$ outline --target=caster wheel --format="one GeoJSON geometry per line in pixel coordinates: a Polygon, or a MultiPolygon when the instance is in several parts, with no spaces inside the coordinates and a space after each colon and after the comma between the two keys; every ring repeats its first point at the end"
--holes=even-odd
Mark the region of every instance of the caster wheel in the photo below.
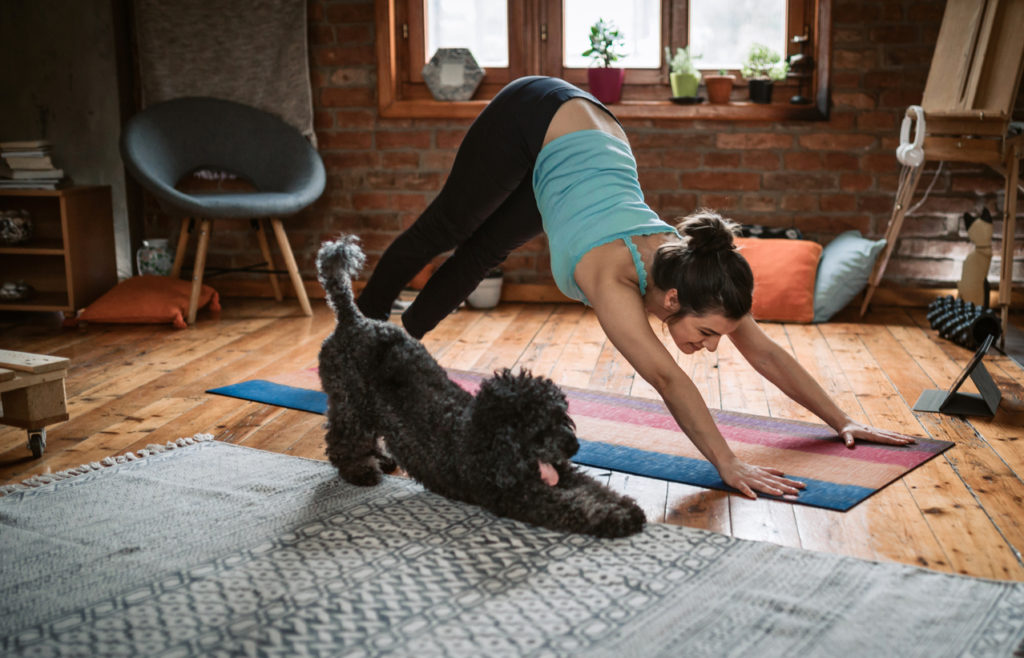
{"type": "Polygon", "coordinates": [[[31,431],[28,432],[28,444],[34,458],[41,458],[44,452],[46,443],[46,433],[45,428],[41,430],[31,431]]]}

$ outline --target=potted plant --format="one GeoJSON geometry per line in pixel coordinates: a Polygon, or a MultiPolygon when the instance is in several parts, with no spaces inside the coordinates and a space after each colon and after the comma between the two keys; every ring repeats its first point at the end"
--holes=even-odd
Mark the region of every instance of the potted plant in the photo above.
{"type": "Polygon", "coordinates": [[[669,69],[669,79],[673,98],[682,98],[695,97],[701,78],[701,74],[694,63],[693,59],[699,59],[701,55],[691,56],[687,48],[677,48],[675,54],[671,54],[669,47],[665,47],[665,54],[669,69]]]}
{"type": "Polygon", "coordinates": [[[742,74],[749,82],[750,100],[756,103],[770,103],[774,81],[784,79],[788,71],[788,64],[779,53],[760,43],[754,43],[751,47],[746,60],[742,68],[742,74]]]}
{"type": "Polygon", "coordinates": [[[709,102],[713,104],[726,104],[730,102],[731,94],[735,79],[734,76],[727,74],[725,70],[720,69],[717,75],[708,75],[704,76],[704,81],[706,88],[709,102]]]}
{"type": "Polygon", "coordinates": [[[593,58],[592,66],[588,71],[588,84],[591,92],[602,103],[615,103],[620,101],[625,69],[610,66],[625,55],[617,50],[624,45],[624,37],[612,23],[599,19],[591,28],[589,37],[591,46],[581,54],[593,58]]]}

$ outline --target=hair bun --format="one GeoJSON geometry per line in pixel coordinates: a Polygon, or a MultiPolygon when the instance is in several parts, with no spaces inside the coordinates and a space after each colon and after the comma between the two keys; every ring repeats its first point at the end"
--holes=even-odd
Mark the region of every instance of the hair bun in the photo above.
{"type": "Polygon", "coordinates": [[[717,212],[707,209],[700,209],[686,217],[677,227],[681,235],[686,238],[689,250],[696,255],[714,254],[735,249],[734,238],[738,225],[733,222],[722,217],[717,212]]]}

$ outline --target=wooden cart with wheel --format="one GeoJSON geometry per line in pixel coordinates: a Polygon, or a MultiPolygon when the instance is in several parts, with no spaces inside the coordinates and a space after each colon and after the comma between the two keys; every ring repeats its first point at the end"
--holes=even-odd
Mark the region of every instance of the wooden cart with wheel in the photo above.
{"type": "Polygon", "coordinates": [[[27,429],[29,448],[35,458],[41,457],[45,449],[46,437],[46,426],[68,420],[64,383],[69,365],[69,359],[0,349],[0,424],[27,429]]]}

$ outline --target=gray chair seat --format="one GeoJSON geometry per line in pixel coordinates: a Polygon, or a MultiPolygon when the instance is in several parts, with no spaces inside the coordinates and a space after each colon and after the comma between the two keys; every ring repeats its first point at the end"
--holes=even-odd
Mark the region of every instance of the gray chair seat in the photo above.
{"type": "Polygon", "coordinates": [[[311,309],[281,221],[282,217],[295,214],[315,201],[323,192],[326,179],[323,163],[316,151],[299,131],[272,114],[232,101],[202,97],[189,97],[170,100],[151,106],[131,118],[124,127],[121,138],[121,149],[127,170],[158,202],[168,213],[183,218],[172,274],[178,277],[193,220],[200,221],[200,236],[193,279],[193,301],[189,310],[189,323],[195,320],[195,303],[201,286],[212,220],[223,218],[251,218],[256,220],[259,245],[270,271],[270,279],[276,299],[282,300],[261,219],[270,221],[300,304],[307,315],[311,315],[311,309]],[[199,194],[183,192],[176,187],[184,178],[201,169],[221,170],[237,176],[250,184],[255,192],[199,194]]]}

